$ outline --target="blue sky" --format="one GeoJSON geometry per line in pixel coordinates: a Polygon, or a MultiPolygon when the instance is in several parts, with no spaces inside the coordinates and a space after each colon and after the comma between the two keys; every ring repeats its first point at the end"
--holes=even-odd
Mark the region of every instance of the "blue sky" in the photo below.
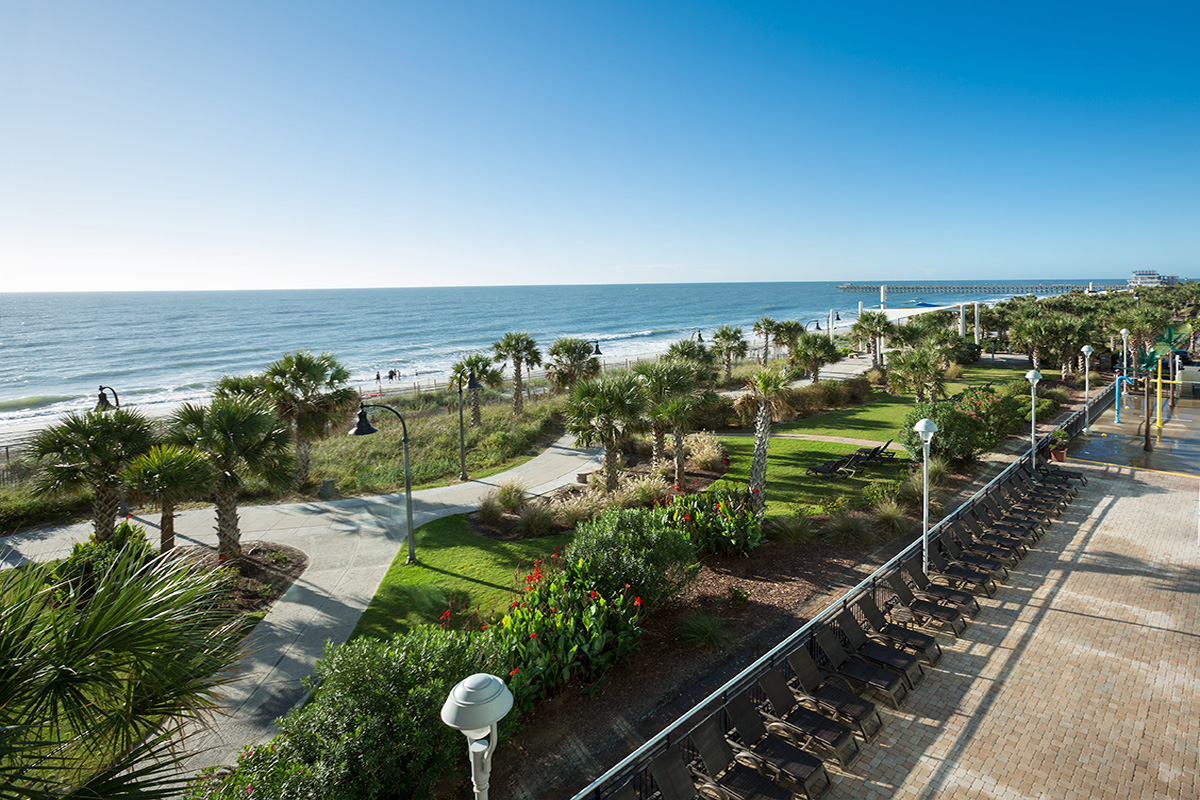
{"type": "Polygon", "coordinates": [[[1134,267],[1192,276],[1200,240],[1200,12],[1186,4],[947,3],[483,2],[30,2],[0,3],[0,146],[0,291],[30,291],[723,281],[1125,277],[1134,267]]]}

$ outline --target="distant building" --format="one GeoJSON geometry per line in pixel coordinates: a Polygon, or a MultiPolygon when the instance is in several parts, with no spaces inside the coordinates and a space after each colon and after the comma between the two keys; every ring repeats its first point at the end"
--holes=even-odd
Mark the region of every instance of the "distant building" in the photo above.
{"type": "Polygon", "coordinates": [[[1177,275],[1161,275],[1157,272],[1153,270],[1134,270],[1131,277],[1128,281],[1128,287],[1175,285],[1181,281],[1177,275]]]}

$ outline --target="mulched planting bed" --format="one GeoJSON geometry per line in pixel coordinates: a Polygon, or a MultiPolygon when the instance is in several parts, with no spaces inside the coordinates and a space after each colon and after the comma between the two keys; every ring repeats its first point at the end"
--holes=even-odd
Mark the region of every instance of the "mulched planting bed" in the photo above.
{"type": "MultiPolygon", "coordinates": [[[[267,610],[307,568],[309,560],[305,553],[293,547],[265,541],[254,541],[243,544],[243,557],[233,565],[239,575],[229,593],[228,607],[242,614],[251,614],[267,610]]],[[[181,554],[191,559],[206,569],[216,569],[221,565],[215,548],[200,545],[178,549],[181,554]]]]}

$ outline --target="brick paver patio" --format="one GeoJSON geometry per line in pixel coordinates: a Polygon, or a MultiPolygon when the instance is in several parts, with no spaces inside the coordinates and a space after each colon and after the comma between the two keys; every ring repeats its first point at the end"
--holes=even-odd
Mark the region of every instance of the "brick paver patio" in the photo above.
{"type": "Polygon", "coordinates": [[[946,655],[900,713],[890,713],[886,731],[850,773],[836,774],[831,800],[901,798],[1200,798],[1200,554],[1197,479],[1115,467],[1087,469],[1091,481],[992,599],[982,599],[983,609],[961,640],[944,640],[946,655]]]}

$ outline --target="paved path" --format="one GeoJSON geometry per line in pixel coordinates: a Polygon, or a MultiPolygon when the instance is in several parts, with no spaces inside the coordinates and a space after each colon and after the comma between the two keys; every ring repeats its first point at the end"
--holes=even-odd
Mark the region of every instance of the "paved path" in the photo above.
{"type": "Polygon", "coordinates": [[[1118,467],[1088,468],[1092,480],[992,599],[981,598],[982,611],[961,639],[943,643],[946,655],[902,712],[890,713],[887,728],[851,772],[837,775],[828,800],[902,798],[1196,798],[1200,796],[1200,549],[1197,527],[1197,480],[1118,467]]]}
{"type": "MultiPolygon", "coordinates": [[[[199,732],[189,743],[199,753],[187,762],[190,769],[233,763],[244,745],[269,740],[275,733],[274,721],[306,694],[299,680],[312,675],[315,661],[322,656],[326,642],[341,643],[347,639],[404,542],[404,494],[282,505],[245,506],[239,511],[242,541],[266,540],[295,547],[309,555],[309,567],[262,620],[248,639],[249,653],[235,670],[235,679],[222,689],[222,700],[229,710],[213,726],[199,732]]],[[[413,492],[414,523],[417,527],[440,517],[472,510],[502,480],[520,480],[531,494],[541,494],[575,481],[577,473],[599,467],[599,449],[580,450],[573,447],[571,437],[564,436],[541,454],[515,469],[485,479],[413,492]]],[[[67,556],[75,543],[91,536],[91,523],[28,530],[0,541],[0,567],[67,556]]],[[[184,511],[176,520],[177,543],[216,545],[214,509],[206,508],[184,511]]],[[[153,528],[157,516],[138,521],[153,528]]]]}

